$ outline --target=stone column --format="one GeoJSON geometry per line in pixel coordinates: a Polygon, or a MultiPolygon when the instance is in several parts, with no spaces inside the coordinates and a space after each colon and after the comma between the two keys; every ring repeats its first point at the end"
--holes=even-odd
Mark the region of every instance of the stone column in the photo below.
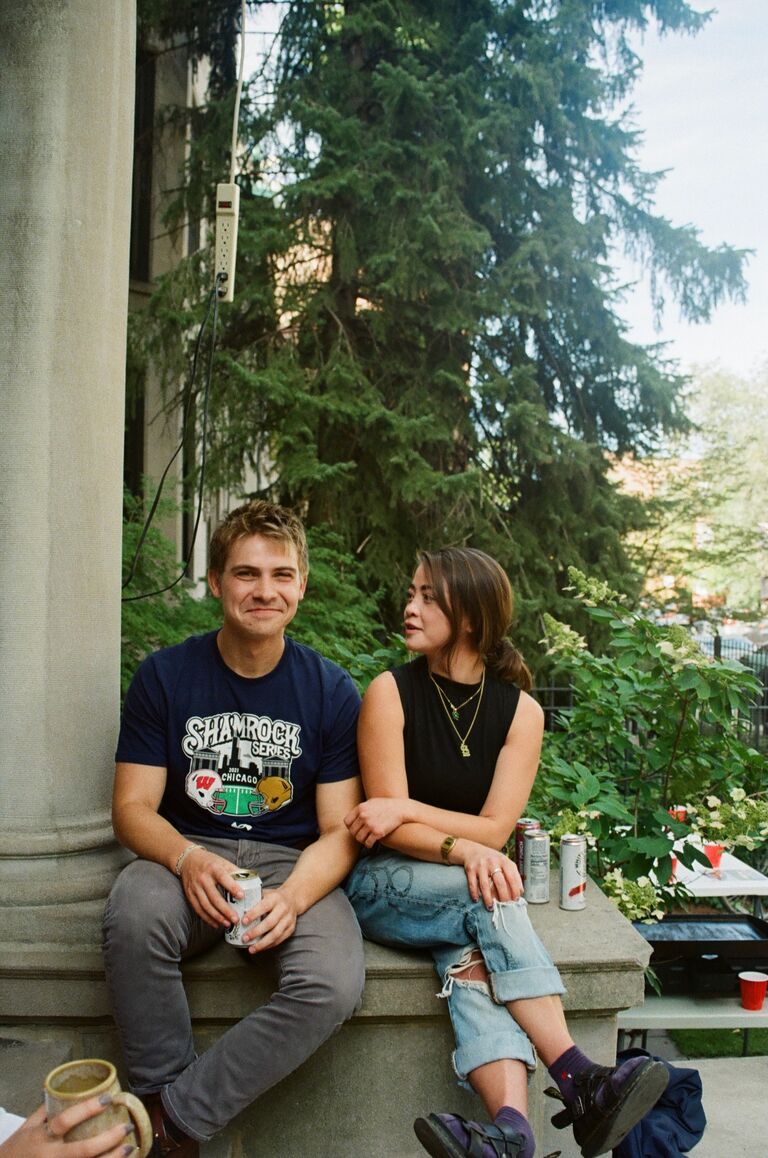
{"type": "Polygon", "coordinates": [[[135,0],[0,0],[0,188],[0,257],[4,303],[0,313],[0,579],[0,939],[10,952],[29,943],[75,943],[96,938],[98,914],[121,857],[112,839],[109,811],[119,701],[121,489],[135,58],[135,0]]]}

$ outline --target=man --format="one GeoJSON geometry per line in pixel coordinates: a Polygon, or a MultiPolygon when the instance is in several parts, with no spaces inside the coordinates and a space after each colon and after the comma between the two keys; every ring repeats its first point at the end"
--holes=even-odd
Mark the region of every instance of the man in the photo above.
{"type": "Polygon", "coordinates": [[[157,1157],[197,1158],[199,1147],[249,1103],[301,1064],[356,1009],[364,980],[362,941],[352,910],[338,886],[354,863],[357,849],[342,819],[361,799],[355,742],[359,697],[347,672],[284,635],[305,592],[308,568],[304,528],[289,510],[256,500],[231,512],[212,536],[208,584],[222,605],[222,629],[153,654],[139,667],[126,699],[118,745],[113,810],[115,835],[138,856],[119,876],[106,907],[104,947],[107,979],[132,1087],[152,1112],[157,1157]],[[239,868],[259,871],[264,897],[245,917],[247,954],[275,953],[280,985],[268,1002],[226,1032],[210,1049],[196,1057],[179,959],[216,943],[237,916],[222,891],[243,896],[232,874],[239,868]]]}

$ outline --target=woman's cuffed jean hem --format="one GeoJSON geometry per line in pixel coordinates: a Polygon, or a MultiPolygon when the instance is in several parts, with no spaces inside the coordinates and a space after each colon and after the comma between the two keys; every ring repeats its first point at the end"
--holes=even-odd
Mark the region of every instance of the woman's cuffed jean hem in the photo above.
{"type": "Polygon", "coordinates": [[[564,994],[566,991],[556,967],[538,965],[531,968],[522,968],[489,974],[490,987],[495,1001],[504,1004],[516,1001],[564,994]]]}
{"type": "Polygon", "coordinates": [[[466,1040],[453,1052],[453,1067],[460,1085],[468,1089],[472,1088],[468,1078],[475,1069],[493,1062],[504,1060],[517,1060],[524,1064],[531,1074],[536,1070],[536,1055],[529,1041],[521,1034],[511,1034],[503,1032],[496,1034],[485,1034],[472,1040],[466,1040]]]}

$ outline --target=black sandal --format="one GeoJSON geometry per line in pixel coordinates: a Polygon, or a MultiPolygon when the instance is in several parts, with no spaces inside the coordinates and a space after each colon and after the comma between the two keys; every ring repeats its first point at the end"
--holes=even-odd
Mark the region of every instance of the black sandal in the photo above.
{"type": "Polygon", "coordinates": [[[455,1137],[437,1114],[431,1114],[426,1118],[417,1118],[413,1125],[416,1136],[432,1158],[485,1158],[484,1146],[490,1146],[495,1158],[517,1158],[527,1141],[519,1131],[506,1124],[484,1124],[469,1122],[457,1115],[470,1138],[469,1149],[465,1148],[455,1137]]]}
{"type": "MultiPolygon", "coordinates": [[[[552,1123],[559,1129],[572,1125],[575,1139],[580,1146],[583,1158],[595,1158],[614,1149],[630,1131],[652,1108],[666,1088],[669,1080],[668,1070],[663,1063],[649,1058],[631,1072],[618,1090],[614,1090],[609,1081],[618,1068],[593,1065],[573,1078],[579,1092],[575,1100],[566,1103],[566,1108],[553,1116],[552,1123]],[[602,1097],[602,1106],[596,1099],[599,1090],[602,1097]]],[[[544,1093],[565,1101],[559,1090],[549,1087],[544,1093]]]]}

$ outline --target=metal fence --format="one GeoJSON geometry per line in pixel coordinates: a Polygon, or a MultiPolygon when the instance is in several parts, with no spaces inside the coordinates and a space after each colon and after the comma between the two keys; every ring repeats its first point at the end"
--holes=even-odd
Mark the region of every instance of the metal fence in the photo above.
{"type": "MultiPolygon", "coordinates": [[[[758,750],[768,752],[768,680],[764,677],[762,697],[747,713],[737,713],[736,720],[741,739],[746,744],[758,750]]],[[[575,703],[574,690],[570,685],[549,685],[533,689],[533,694],[543,709],[545,717],[545,730],[552,732],[560,730],[559,717],[572,709],[575,703]]]]}
{"type": "Polygon", "coordinates": [[[692,636],[704,653],[718,659],[735,660],[741,662],[744,666],[761,675],[764,680],[768,677],[768,653],[752,645],[750,640],[740,636],[723,636],[716,634],[712,636],[692,636]]]}
{"type": "Polygon", "coordinates": [[[549,685],[544,687],[532,689],[532,694],[538,701],[544,711],[546,731],[555,731],[560,729],[556,719],[560,713],[567,712],[574,707],[574,695],[572,686],[549,685]]]}
{"type": "Polygon", "coordinates": [[[763,691],[763,702],[753,706],[748,714],[740,713],[738,717],[743,741],[757,750],[768,752],[768,702],[766,702],[766,687],[763,691]]]}

